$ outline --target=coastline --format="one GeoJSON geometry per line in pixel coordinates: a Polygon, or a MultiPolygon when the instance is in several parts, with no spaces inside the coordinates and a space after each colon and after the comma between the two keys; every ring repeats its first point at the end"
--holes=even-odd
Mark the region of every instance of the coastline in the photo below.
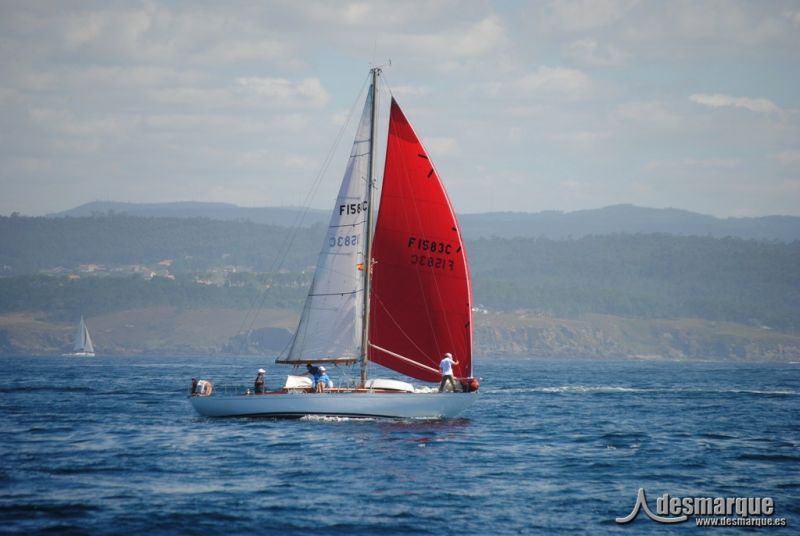
{"type": "MultiPolygon", "coordinates": [[[[495,357],[561,359],[701,361],[770,362],[800,361],[800,334],[781,332],[765,327],[688,318],[668,319],[647,319],[593,314],[575,318],[556,318],[532,311],[475,313],[474,350],[476,358],[489,359],[495,357]]],[[[245,312],[237,309],[208,308],[204,309],[182,309],[171,306],[128,310],[86,318],[99,355],[114,356],[152,355],[197,356],[274,356],[280,353],[290,338],[297,315],[296,310],[268,309],[260,313],[249,336],[240,334],[245,312]]],[[[71,345],[75,323],[49,319],[44,311],[0,315],[0,355],[60,355],[71,345]]]]}

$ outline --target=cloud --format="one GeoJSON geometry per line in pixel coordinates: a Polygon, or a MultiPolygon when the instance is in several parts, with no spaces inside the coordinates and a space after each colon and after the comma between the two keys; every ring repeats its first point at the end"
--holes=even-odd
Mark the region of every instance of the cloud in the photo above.
{"type": "Polygon", "coordinates": [[[518,97],[533,96],[544,96],[566,98],[579,98],[586,94],[590,86],[589,78],[580,70],[556,67],[540,66],[535,71],[524,74],[513,80],[498,80],[485,85],[487,93],[493,96],[514,96],[518,97]]]}
{"type": "Polygon", "coordinates": [[[394,40],[400,48],[405,48],[413,51],[417,54],[430,57],[438,61],[472,59],[484,56],[507,45],[508,41],[505,28],[501,19],[493,14],[474,23],[449,26],[447,30],[429,33],[410,33],[398,34],[394,40]]]}
{"type": "Polygon", "coordinates": [[[450,156],[458,154],[460,152],[458,143],[455,139],[447,137],[426,137],[424,140],[426,146],[432,154],[432,156],[440,157],[443,156],[450,156]]]}
{"type": "Polygon", "coordinates": [[[153,131],[170,132],[180,131],[201,132],[234,132],[253,131],[262,126],[257,122],[251,119],[238,117],[222,114],[208,114],[194,113],[192,114],[169,114],[149,115],[142,118],[141,125],[153,131]]]}
{"type": "Polygon", "coordinates": [[[578,131],[549,134],[548,139],[561,143],[578,144],[591,144],[611,137],[609,132],[582,131],[578,131]]]}
{"type": "Polygon", "coordinates": [[[94,93],[106,89],[110,90],[151,88],[196,85],[202,82],[206,76],[201,72],[197,71],[178,70],[168,67],[127,65],[128,66],[95,66],[84,68],[75,68],[61,71],[51,78],[47,88],[56,90],[73,89],[80,91],[86,88],[91,88],[94,93]]]}
{"type": "Polygon", "coordinates": [[[30,41],[20,52],[29,58],[52,59],[52,50],[58,50],[61,55],[81,59],[78,63],[119,64],[123,62],[156,65],[194,65],[211,66],[260,61],[266,64],[295,68],[301,63],[294,45],[302,40],[284,30],[281,5],[237,4],[234,14],[229,7],[211,2],[195,2],[181,6],[173,3],[152,1],[118,3],[85,1],[77,4],[58,3],[52,4],[22,3],[8,13],[9,22],[0,22],[2,34],[13,36],[11,44],[26,40],[27,35],[38,35],[38,39],[30,41]]]}
{"type": "Polygon", "coordinates": [[[657,101],[639,101],[624,104],[616,108],[613,113],[613,117],[620,120],[653,125],[665,128],[671,128],[680,126],[681,122],[681,118],[667,108],[665,104],[657,101]]]}
{"type": "Polygon", "coordinates": [[[400,86],[392,86],[391,91],[393,95],[407,97],[412,96],[416,97],[420,96],[424,96],[430,94],[430,89],[424,86],[406,85],[402,85],[400,86]]]}
{"type": "Polygon", "coordinates": [[[98,118],[85,118],[77,117],[72,111],[44,108],[35,108],[29,111],[31,122],[48,131],[76,137],[103,137],[119,135],[130,127],[130,121],[118,116],[105,116],[98,118]]]}
{"type": "Polygon", "coordinates": [[[416,15],[420,15],[423,19],[428,11],[423,4],[419,3],[415,5],[410,2],[344,2],[307,1],[303,2],[292,3],[291,9],[295,10],[302,16],[320,23],[337,26],[346,26],[350,31],[354,27],[360,27],[374,24],[382,27],[393,26],[402,26],[416,15]]]}
{"type": "Polygon", "coordinates": [[[326,105],[330,97],[318,78],[307,78],[299,82],[294,82],[281,78],[251,77],[244,77],[236,80],[238,86],[244,93],[257,96],[261,98],[271,99],[285,102],[299,100],[307,104],[320,107],[326,105]]]}
{"type": "Polygon", "coordinates": [[[800,163],[800,150],[788,150],[778,153],[772,157],[783,164],[788,165],[800,163]]]}
{"type": "Polygon", "coordinates": [[[406,0],[402,2],[374,0],[345,1],[333,2],[322,0],[307,0],[302,2],[286,2],[284,7],[302,19],[320,25],[321,30],[326,28],[334,31],[338,28],[343,28],[346,33],[352,33],[354,29],[364,30],[377,28],[381,31],[405,28],[412,24],[420,28],[431,27],[431,23],[441,27],[443,19],[456,24],[461,20],[474,18],[475,13],[484,11],[478,3],[469,4],[458,0],[438,0],[434,3],[427,0],[406,0]]]}
{"type": "MultiPolygon", "coordinates": [[[[159,9],[151,2],[140,9],[106,9],[98,11],[67,15],[61,23],[63,24],[63,36],[67,47],[78,48],[103,40],[112,41],[119,44],[130,45],[140,40],[143,34],[154,26],[154,19],[159,16],[159,9]]],[[[161,16],[167,15],[167,11],[160,11],[161,16]]]]}
{"type": "Polygon", "coordinates": [[[344,121],[369,62],[396,60],[385,76],[397,96],[419,122],[420,132],[444,174],[471,187],[455,191],[464,206],[478,211],[491,196],[499,209],[587,208],[602,202],[631,202],[630,177],[646,175],[650,184],[662,181],[664,186],[647,199],[725,213],[725,208],[761,204],[757,212],[799,212],[789,196],[735,199],[728,185],[735,174],[756,184],[791,177],[800,162],[800,104],[791,90],[800,39],[800,8],[790,2],[763,5],[741,0],[675,0],[669,3],[604,0],[519,4],[461,0],[365,0],[225,3],[140,0],[133,2],[32,2],[7,0],[0,9],[0,135],[6,156],[0,159],[0,210],[56,210],[95,194],[100,183],[105,197],[150,196],[151,200],[199,199],[222,182],[220,198],[240,203],[290,203],[306,192],[301,179],[311,175],[344,121]],[[717,181],[698,195],[687,186],[699,176],[717,181]],[[571,181],[586,181],[586,195],[567,194],[571,181]],[[25,185],[33,176],[47,187],[10,189],[5,184],[25,185]],[[506,179],[518,186],[516,195],[502,195],[506,179]],[[480,183],[488,169],[496,174],[491,183],[480,183]]]}
{"type": "Polygon", "coordinates": [[[457,30],[450,35],[451,44],[460,56],[474,57],[484,55],[490,51],[495,50],[501,47],[507,43],[507,39],[504,26],[500,18],[495,16],[489,16],[478,22],[469,28],[467,32],[460,34],[457,30]]]}
{"type": "Polygon", "coordinates": [[[293,154],[286,154],[282,161],[283,166],[288,169],[309,173],[318,171],[321,163],[316,159],[305,155],[293,154]]]}
{"type": "Polygon", "coordinates": [[[17,173],[28,175],[36,175],[53,171],[53,166],[51,161],[45,158],[17,157],[11,157],[3,160],[3,166],[16,174],[17,173]]]}
{"type": "Polygon", "coordinates": [[[687,158],[678,160],[661,160],[648,162],[644,167],[647,171],[667,171],[683,169],[722,170],[730,170],[738,168],[742,162],[738,159],[732,158],[717,158],[697,159],[687,158]]]}
{"type": "MultiPolygon", "coordinates": [[[[416,71],[432,67],[439,72],[458,73],[480,71],[484,66],[474,63],[511,44],[504,18],[495,13],[490,5],[449,0],[433,2],[422,0],[411,0],[402,2],[382,1],[330,2],[314,1],[287,3],[284,7],[292,13],[290,19],[302,19],[305,33],[315,36],[307,42],[323,40],[327,48],[346,48],[358,58],[370,58],[378,64],[388,58],[401,58],[398,67],[404,64],[413,66],[416,71]]],[[[305,43],[297,43],[297,49],[305,43]]]]}
{"type": "Polygon", "coordinates": [[[558,28],[570,32],[578,32],[606,26],[621,19],[637,4],[637,0],[559,0],[551,3],[549,10],[549,22],[558,28]]]}
{"type": "Polygon", "coordinates": [[[753,112],[760,113],[768,113],[779,112],[780,108],[768,99],[762,98],[735,97],[722,94],[694,94],[690,96],[690,100],[695,103],[714,108],[725,107],[731,107],[744,108],[753,112]]]}
{"type": "Polygon", "coordinates": [[[781,15],[780,10],[764,9],[762,4],[729,0],[724,2],[710,1],[677,1],[655,4],[651,2],[647,9],[640,10],[641,16],[632,24],[627,25],[623,32],[626,37],[638,41],[661,42],[666,49],[674,47],[696,57],[698,51],[697,46],[687,47],[690,43],[704,47],[711,45],[724,45],[729,55],[731,47],[760,45],[771,43],[797,43],[797,32],[792,26],[791,14],[781,15]]]}
{"type": "Polygon", "coordinates": [[[613,45],[602,45],[592,39],[582,39],[571,44],[566,53],[572,58],[584,64],[600,67],[608,67],[621,65],[627,56],[613,45]]]}
{"type": "Polygon", "coordinates": [[[220,64],[227,63],[258,61],[271,61],[282,60],[290,55],[290,48],[287,43],[276,39],[264,39],[253,38],[249,39],[237,39],[225,40],[213,45],[202,54],[207,61],[220,64]]]}
{"type": "Polygon", "coordinates": [[[553,68],[541,66],[534,72],[524,76],[519,81],[519,87],[524,91],[557,95],[577,96],[583,93],[588,89],[589,83],[588,77],[582,72],[576,69],[558,68],[553,68]]]}
{"type": "Polygon", "coordinates": [[[46,19],[61,38],[66,48],[93,57],[126,57],[132,59],[154,61],[164,61],[173,58],[180,49],[180,35],[170,35],[170,28],[175,32],[179,29],[174,26],[177,22],[170,11],[153,2],[146,2],[137,6],[114,6],[95,9],[88,5],[81,9],[73,9],[46,19]]]}

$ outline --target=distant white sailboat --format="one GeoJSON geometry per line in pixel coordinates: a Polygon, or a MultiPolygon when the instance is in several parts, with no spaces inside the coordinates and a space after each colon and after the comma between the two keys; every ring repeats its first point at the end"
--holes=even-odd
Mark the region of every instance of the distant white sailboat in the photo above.
{"type": "Polygon", "coordinates": [[[77,330],[72,353],[64,354],[68,356],[81,357],[94,357],[95,353],[91,337],[82,315],[77,330]]]}
{"type": "Polygon", "coordinates": [[[306,415],[406,418],[450,418],[458,415],[477,399],[478,380],[472,377],[472,331],[470,278],[466,254],[456,217],[442,183],[417,135],[393,97],[391,101],[386,158],[377,223],[373,223],[373,207],[377,86],[380,69],[371,70],[372,81],[344,177],[317,264],[315,275],[290,350],[276,362],[295,366],[314,363],[336,364],[360,363],[360,380],[355,387],[325,389],[323,393],[312,393],[310,387],[291,375],[283,389],[259,394],[242,393],[233,395],[216,393],[209,381],[196,381],[191,402],[198,413],[209,417],[242,416],[299,417],[306,415]],[[367,378],[369,361],[419,380],[438,384],[441,377],[438,367],[444,353],[453,353],[457,362],[453,370],[459,392],[441,393],[433,387],[417,388],[403,381],[367,378]]]}

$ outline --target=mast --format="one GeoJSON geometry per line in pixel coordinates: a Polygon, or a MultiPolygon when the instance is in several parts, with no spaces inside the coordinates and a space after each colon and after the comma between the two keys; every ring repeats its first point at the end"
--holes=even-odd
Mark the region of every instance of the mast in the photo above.
{"type": "Polygon", "coordinates": [[[376,145],[375,141],[377,117],[377,102],[378,96],[377,81],[381,71],[380,67],[371,68],[373,98],[372,98],[370,143],[367,188],[366,258],[364,264],[364,302],[363,311],[361,355],[360,362],[360,378],[361,386],[365,385],[368,375],[369,328],[371,275],[372,267],[372,240],[375,161],[376,145]]]}

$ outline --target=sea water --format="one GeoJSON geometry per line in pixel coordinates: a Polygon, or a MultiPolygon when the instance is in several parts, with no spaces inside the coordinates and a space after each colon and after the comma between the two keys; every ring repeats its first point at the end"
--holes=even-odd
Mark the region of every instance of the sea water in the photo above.
{"type": "Polygon", "coordinates": [[[195,415],[186,397],[192,376],[249,387],[259,366],[268,366],[267,387],[275,387],[290,370],[256,358],[161,357],[128,358],[2,357],[0,365],[0,532],[74,534],[258,534],[421,534],[638,533],[712,530],[716,534],[742,530],[697,528],[693,518],[676,525],[661,524],[642,513],[628,525],[614,521],[632,512],[640,488],[646,490],[649,509],[655,514],[659,497],[770,497],[774,502],[773,518],[784,518],[789,527],[780,533],[795,532],[800,526],[800,365],[515,359],[481,359],[474,368],[483,379],[479,399],[460,419],[450,421],[209,419],[195,415]]]}

